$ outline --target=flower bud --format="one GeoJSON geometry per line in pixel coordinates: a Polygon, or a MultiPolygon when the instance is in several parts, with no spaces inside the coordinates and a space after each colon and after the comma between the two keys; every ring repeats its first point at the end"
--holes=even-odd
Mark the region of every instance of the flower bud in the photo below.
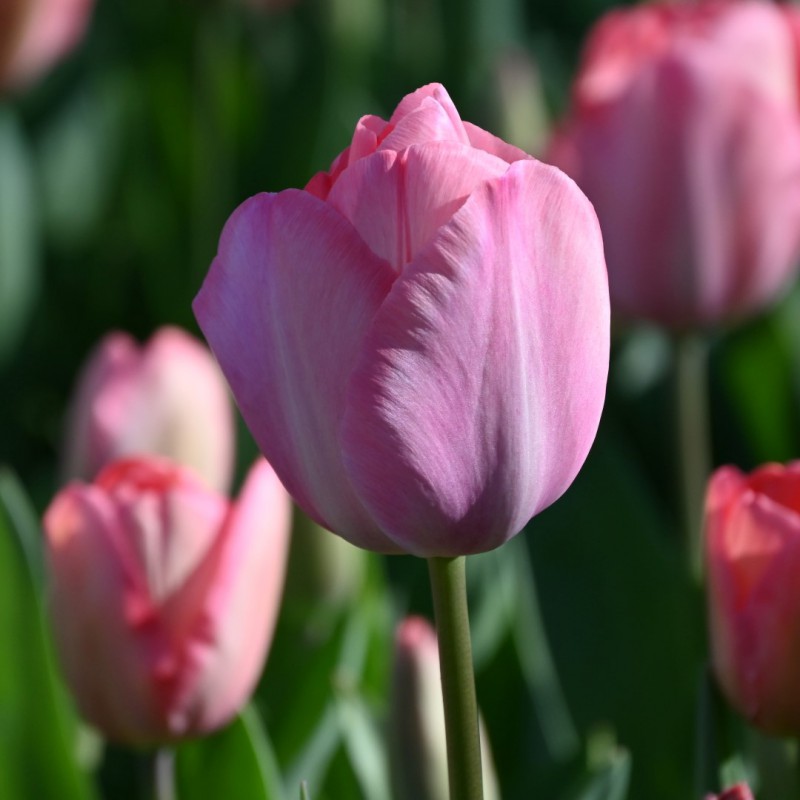
{"type": "MultiPolygon", "coordinates": [[[[434,628],[423,618],[412,616],[402,621],[396,630],[391,699],[390,764],[395,800],[449,800],[449,790],[445,723],[437,638],[434,628]]],[[[482,721],[480,727],[484,800],[498,800],[500,794],[487,737],[482,721]]]]}
{"type": "Polygon", "coordinates": [[[65,477],[92,480],[103,466],[119,457],[131,455],[162,455],[193,469],[213,488],[223,492],[228,492],[232,476],[235,435],[231,403],[226,383],[210,352],[198,341],[177,327],[163,327],[141,348],[127,333],[115,332],[106,336],[90,356],[79,377],[67,421],[63,460],[65,477]]]}
{"type": "Polygon", "coordinates": [[[800,734],[800,689],[797,678],[800,661],[800,521],[800,461],[784,466],[769,463],[747,476],[734,467],[723,467],[714,473],[708,487],[705,506],[705,524],[710,632],[713,666],[723,691],[733,706],[754,725],[771,734],[800,734]]]}
{"type": "Polygon", "coordinates": [[[741,783],[727,789],[717,795],[707,795],[705,800],[753,800],[753,795],[747,784],[741,783]]]}
{"type": "Polygon", "coordinates": [[[0,7],[0,87],[19,87],[33,82],[55,62],[71,50],[83,36],[93,4],[92,0],[4,0],[0,7]]]}
{"type": "Polygon", "coordinates": [[[49,605],[60,663],[83,717],[111,739],[128,744],[154,744],[204,734],[224,725],[246,702],[260,675],[279,607],[288,540],[290,507],[288,496],[269,465],[262,458],[252,467],[238,500],[233,503],[207,487],[190,471],[161,458],[119,460],[106,467],[91,485],[72,483],[57,495],[44,516],[49,570],[49,605]]]}

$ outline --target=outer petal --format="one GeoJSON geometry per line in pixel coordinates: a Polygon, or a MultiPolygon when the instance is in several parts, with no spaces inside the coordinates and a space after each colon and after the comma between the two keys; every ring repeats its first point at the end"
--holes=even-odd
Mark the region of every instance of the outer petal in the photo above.
{"type": "Polygon", "coordinates": [[[147,644],[134,634],[136,610],[149,606],[135,574],[119,553],[110,533],[118,523],[113,505],[103,492],[93,487],[72,485],[58,495],[45,513],[44,526],[47,539],[50,582],[49,603],[60,661],[82,714],[111,737],[126,741],[144,741],[161,731],[162,721],[148,676],[151,654],[147,644]]]}
{"type": "Polygon", "coordinates": [[[356,544],[376,550],[392,551],[396,547],[381,533],[352,490],[342,466],[338,430],[344,411],[346,384],[371,321],[393,282],[394,274],[389,265],[375,256],[339,212],[306,192],[291,190],[275,195],[259,195],[245,202],[230,218],[222,234],[219,253],[193,306],[196,316],[230,384],[243,415],[258,444],[293,497],[317,521],[356,544]]]}
{"type": "Polygon", "coordinates": [[[437,230],[452,217],[476,186],[488,179],[502,175],[509,168],[506,162],[474,148],[448,142],[433,142],[428,144],[411,146],[400,154],[390,151],[381,151],[356,163],[343,173],[328,197],[328,202],[344,214],[376,255],[389,261],[398,271],[415,256],[437,230]]]}
{"type": "Polygon", "coordinates": [[[607,283],[599,228],[592,207],[571,181],[556,170],[532,160],[515,163],[502,178],[481,185],[402,274],[376,318],[350,386],[342,436],[346,465],[360,497],[384,531],[406,550],[421,556],[468,554],[495,548],[520,530],[531,516],[555,500],[573,480],[594,438],[604,398],[609,346],[609,317],[607,283]]]}
{"type": "Polygon", "coordinates": [[[198,664],[197,672],[201,679],[188,701],[192,727],[204,732],[222,725],[239,710],[251,693],[261,673],[280,607],[291,523],[291,507],[288,495],[269,464],[260,458],[251,469],[245,484],[220,536],[218,549],[209,563],[209,586],[205,598],[203,612],[196,621],[190,659],[198,664]]]}
{"type": "Polygon", "coordinates": [[[519,148],[506,142],[490,133],[471,123],[465,121],[463,124],[472,147],[480,149],[505,161],[510,164],[516,161],[532,159],[532,156],[519,148]]]}

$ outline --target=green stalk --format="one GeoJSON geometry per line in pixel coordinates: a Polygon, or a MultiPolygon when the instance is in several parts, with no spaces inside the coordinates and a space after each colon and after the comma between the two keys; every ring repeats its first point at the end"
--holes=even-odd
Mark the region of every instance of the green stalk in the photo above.
{"type": "Polygon", "coordinates": [[[703,581],[702,521],[705,490],[711,466],[708,397],[708,375],[707,343],[698,335],[684,334],[676,339],[676,401],[681,490],[688,562],[691,573],[700,585],[703,581]]]}
{"type": "Polygon", "coordinates": [[[141,797],[145,800],[176,800],[175,778],[174,771],[174,752],[170,749],[162,747],[156,750],[150,751],[143,755],[142,764],[143,768],[141,797]]]}
{"type": "Polygon", "coordinates": [[[450,794],[450,800],[483,800],[482,776],[477,704],[473,668],[466,591],[465,556],[452,558],[429,558],[428,562],[434,605],[438,641],[445,716],[450,794]]]}

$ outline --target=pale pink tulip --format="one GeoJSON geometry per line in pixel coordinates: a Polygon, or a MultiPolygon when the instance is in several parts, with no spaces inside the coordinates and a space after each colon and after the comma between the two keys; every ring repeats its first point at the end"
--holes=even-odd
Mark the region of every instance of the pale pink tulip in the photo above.
{"type": "Polygon", "coordinates": [[[789,29],[778,7],[766,1],[654,3],[608,13],[590,35],[574,86],[572,110],[550,148],[549,159],[573,176],[595,206],[603,230],[613,310],[624,317],[650,320],[676,329],[714,324],[757,311],[775,299],[796,274],[800,245],[800,134],[795,53],[789,29]]]}
{"type": "Polygon", "coordinates": [[[299,505],[321,525],[368,549],[442,557],[483,551],[499,546],[566,490],[582,464],[595,435],[604,398],[609,344],[607,280],[599,230],[593,208],[569,178],[460,118],[444,88],[433,83],[404,98],[388,122],[370,115],[359,120],[351,145],[305,188],[251,197],[234,212],[222,234],[218,254],[194,305],[196,316],[227,377],[245,419],[260,446],[299,505]]]}
{"type": "Polygon", "coordinates": [[[79,377],[67,421],[64,445],[64,477],[91,480],[109,462],[126,455],[163,455],[195,470],[215,489],[227,493],[232,477],[235,434],[232,406],[226,383],[215,361],[205,346],[179,328],[165,327],[156,332],[146,345],[140,347],[127,333],[114,332],[105,337],[90,356],[79,377]]]}
{"type": "MultiPolygon", "coordinates": [[[[396,629],[392,676],[389,742],[393,794],[396,800],[446,800],[450,797],[448,775],[445,721],[438,644],[435,630],[424,617],[411,616],[404,619],[396,629]]],[[[488,738],[482,723],[479,719],[484,799],[495,800],[501,796],[488,738]]]]}
{"type": "Polygon", "coordinates": [[[49,604],[58,653],[68,683],[85,718],[110,738],[125,743],[157,743],[206,733],[226,723],[245,704],[259,677],[272,634],[281,595],[290,520],[290,500],[269,465],[261,458],[250,472],[236,503],[208,489],[193,473],[162,458],[120,460],[105,468],[92,485],[71,484],[56,496],[44,517],[50,580],[49,604]]]}
{"type": "Polygon", "coordinates": [[[50,66],[73,49],[83,36],[92,11],[93,0],[4,0],[0,5],[0,87],[20,87],[31,83],[41,76],[50,66]]]}
{"type": "Polygon", "coordinates": [[[800,687],[797,680],[800,657],[800,461],[784,466],[773,464],[763,466],[748,476],[733,467],[724,467],[713,474],[708,487],[705,514],[709,612],[713,664],[720,683],[731,704],[752,723],[770,733],[800,735],[800,687]]]}

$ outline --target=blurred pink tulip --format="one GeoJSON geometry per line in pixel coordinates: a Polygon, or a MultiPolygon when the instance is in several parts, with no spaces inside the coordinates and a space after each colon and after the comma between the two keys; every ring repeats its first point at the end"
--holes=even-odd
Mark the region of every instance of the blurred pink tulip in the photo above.
{"type": "Polygon", "coordinates": [[[740,783],[716,795],[707,795],[705,800],[753,800],[753,796],[751,791],[747,784],[740,783]]]}
{"type": "Polygon", "coordinates": [[[551,145],[549,159],[574,177],[596,208],[604,235],[613,310],[623,316],[648,320],[676,328],[710,325],[756,311],[772,301],[795,275],[800,251],[800,130],[795,53],[789,27],[778,7],[766,1],[647,4],[606,14],[590,35],[574,87],[572,112],[551,145]]]}
{"type": "Polygon", "coordinates": [[[105,468],[92,485],[71,484],[57,495],[44,516],[50,575],[50,608],[60,661],[83,716],[110,738],[125,743],[155,743],[204,734],[226,723],[247,700],[260,675],[280,602],[290,521],[290,501],[273,471],[261,458],[251,470],[236,503],[206,488],[191,472],[162,458],[120,460],[105,468]]]}
{"type": "Polygon", "coordinates": [[[230,383],[242,413],[261,448],[299,505],[318,523],[369,550],[449,557],[497,548],[566,490],[582,464],[594,438],[604,399],[609,350],[608,289],[600,234],[594,210],[570,179],[460,118],[444,88],[433,83],[404,98],[388,122],[369,115],[359,120],[350,147],[305,188],[251,197],[234,212],[223,231],[217,256],[194,305],[196,316],[230,383]]]}
{"type": "Polygon", "coordinates": [[[195,470],[213,488],[225,493],[229,490],[232,477],[235,435],[231,401],[226,383],[215,361],[205,346],[178,328],[164,327],[154,334],[142,348],[126,333],[114,332],[105,337],[90,356],[79,377],[67,422],[64,446],[64,477],[92,480],[103,466],[120,457],[130,455],[163,455],[195,470]]]}
{"type": "MultiPolygon", "coordinates": [[[[445,722],[437,635],[430,623],[423,617],[409,616],[399,624],[396,631],[393,663],[389,746],[394,800],[446,800],[450,797],[448,775],[445,722]]],[[[484,800],[496,800],[501,797],[488,738],[481,722],[480,727],[484,800]]]]}
{"type": "Polygon", "coordinates": [[[4,0],[0,6],[0,87],[20,87],[35,81],[54,63],[69,52],[83,36],[92,10],[93,0],[4,0]]]}
{"type": "Polygon", "coordinates": [[[800,735],[800,687],[796,678],[800,667],[800,472],[800,461],[784,466],[773,464],[763,466],[748,476],[733,467],[723,467],[713,474],[707,491],[705,516],[709,611],[713,663],[718,680],[732,705],[753,724],[769,733],[800,735]]]}

